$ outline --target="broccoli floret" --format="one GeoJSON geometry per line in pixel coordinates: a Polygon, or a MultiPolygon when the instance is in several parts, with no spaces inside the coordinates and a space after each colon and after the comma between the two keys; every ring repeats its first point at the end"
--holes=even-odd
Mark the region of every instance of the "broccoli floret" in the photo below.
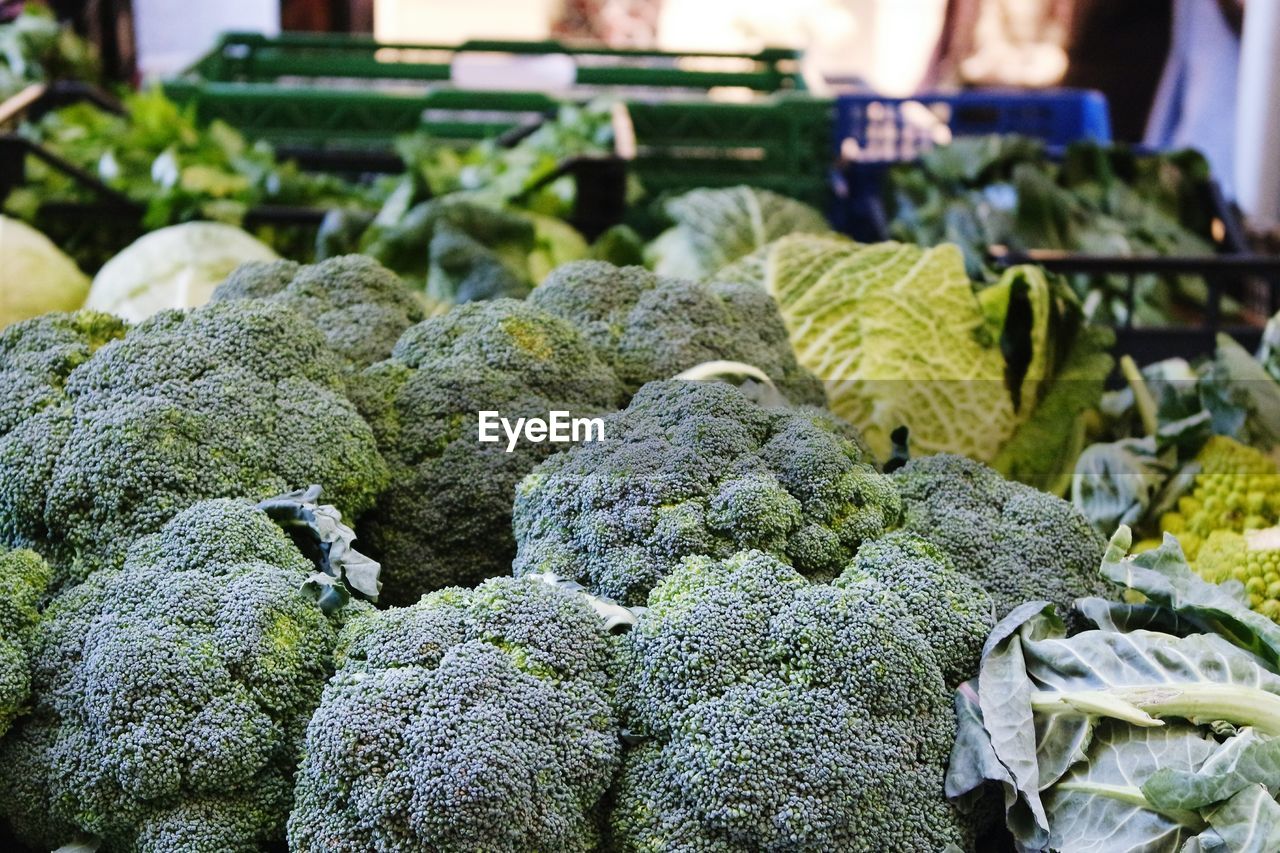
{"type": "Polygon", "coordinates": [[[495,853],[502,851],[592,851],[599,842],[599,804],[617,768],[621,746],[610,699],[608,673],[614,640],[583,597],[535,580],[490,579],[474,590],[454,588],[434,592],[410,607],[368,614],[349,623],[339,644],[340,666],[310,724],[297,787],[297,803],[289,825],[290,848],[296,851],[432,850],[495,853]]]}
{"type": "Polygon", "coordinates": [[[848,428],[820,410],[766,409],[751,402],[738,389],[723,383],[664,381],[644,386],[625,410],[605,419],[604,441],[579,445],[544,462],[519,485],[513,523],[519,548],[514,566],[516,575],[547,572],[577,580],[595,593],[629,605],[642,604],[649,590],[689,554],[722,557],[753,547],[786,559],[807,576],[828,580],[841,573],[863,541],[876,537],[899,520],[900,502],[890,481],[867,463],[859,445],[844,436],[848,428]]]}
{"type": "Polygon", "coordinates": [[[1176,511],[1165,513],[1160,520],[1161,529],[1176,536],[1189,560],[1196,561],[1203,542],[1215,531],[1241,532],[1268,528],[1280,522],[1280,466],[1264,453],[1225,436],[1212,436],[1194,459],[1200,468],[1189,493],[1179,498],[1176,511]]]}
{"type": "Polygon", "coordinates": [[[93,311],[70,313],[51,313],[9,326],[0,332],[0,542],[16,547],[40,546],[48,539],[43,517],[45,490],[72,419],[65,390],[66,378],[106,343],[124,336],[127,324],[113,316],[93,311]]]}
{"type": "Polygon", "coordinates": [[[26,710],[30,694],[31,657],[33,640],[39,618],[39,605],[52,577],[51,570],[39,555],[29,550],[4,551],[0,548],[0,738],[4,735],[17,717],[26,710]]]}
{"type": "Polygon", "coordinates": [[[981,584],[994,600],[997,620],[1026,601],[1047,600],[1056,605],[1060,613],[1072,613],[1074,599],[1091,596],[1110,598],[1115,593],[1099,572],[1106,541],[1069,502],[1026,485],[1006,480],[984,464],[948,453],[914,459],[892,475],[904,505],[903,528],[937,545],[950,558],[956,569],[981,584]]]}
{"type": "MultiPolygon", "coordinates": [[[[45,611],[37,638],[32,681],[36,707],[15,725],[0,755],[0,797],[20,838],[51,850],[77,831],[101,839],[106,851],[252,851],[284,836],[298,751],[308,720],[331,673],[341,617],[329,617],[300,589],[313,568],[279,527],[249,502],[222,499],[198,503],[175,516],[158,533],[138,539],[120,569],[104,569],[59,594],[45,611]]],[[[352,603],[353,613],[370,609],[368,604],[352,603]]]]}
{"type": "Polygon", "coordinates": [[[976,675],[983,645],[995,625],[994,605],[990,596],[978,582],[957,570],[942,549],[914,533],[895,531],[860,548],[854,561],[833,584],[842,588],[870,580],[878,582],[905,603],[918,631],[928,640],[949,687],[953,688],[976,675]]]}
{"type": "Polygon", "coordinates": [[[684,370],[706,362],[731,361],[749,364],[765,372],[792,403],[825,406],[826,398],[820,381],[798,364],[785,326],[774,300],[760,288],[744,284],[708,283],[660,277],[640,267],[616,267],[603,261],[580,261],[561,265],[528,298],[534,304],[574,323],[618,374],[630,394],[649,381],[673,378],[684,370]]]}
{"type": "Polygon", "coordinates": [[[0,534],[9,546],[31,546],[52,561],[59,578],[81,579],[98,566],[118,565],[132,540],[158,529],[176,513],[199,500],[214,497],[262,498],[314,484],[349,518],[369,508],[388,475],[371,430],[345,395],[344,370],[317,330],[284,305],[250,300],[217,303],[189,312],[165,311],[130,329],[126,335],[103,346],[68,374],[57,398],[15,424],[0,441],[0,534]]]}
{"type": "Polygon", "coordinates": [[[943,783],[955,729],[950,695],[940,669],[902,602],[871,579],[836,587],[814,584],[772,556],[752,551],[722,559],[690,558],[654,588],[634,630],[622,637],[617,695],[624,729],[642,740],[626,754],[614,795],[611,830],[614,843],[623,851],[717,851],[748,850],[933,851],[970,844],[970,828],[944,797],[943,783]]]}
{"type": "Polygon", "coordinates": [[[526,417],[546,418],[551,410],[569,411],[575,418],[615,410],[622,398],[618,380],[571,325],[521,301],[506,299],[464,305],[412,327],[397,343],[392,358],[363,372],[353,391],[392,470],[392,483],[360,526],[362,544],[383,564],[383,601],[392,604],[412,603],[425,592],[452,585],[472,585],[486,578],[509,573],[516,546],[511,531],[511,515],[516,483],[561,445],[520,441],[510,453],[505,438],[495,444],[478,442],[478,411],[495,411],[511,421],[526,417]]]}
{"type": "Polygon", "coordinates": [[[422,305],[398,277],[372,259],[361,255],[347,255],[326,260],[312,266],[301,266],[290,261],[253,262],[240,266],[213,292],[212,301],[252,298],[266,298],[282,303],[320,328],[331,348],[357,368],[363,368],[388,357],[397,340],[405,330],[426,317],[422,305]]]}

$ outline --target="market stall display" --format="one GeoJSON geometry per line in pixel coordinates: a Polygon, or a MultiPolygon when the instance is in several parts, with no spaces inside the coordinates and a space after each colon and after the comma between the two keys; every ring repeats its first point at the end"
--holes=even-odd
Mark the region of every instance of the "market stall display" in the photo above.
{"type": "Polygon", "coordinates": [[[572,93],[464,91],[454,50],[344,38],[231,35],[181,79],[123,95],[47,80],[1,109],[0,328],[0,847],[126,853],[409,851],[836,851],[1273,853],[1280,848],[1280,308],[1249,288],[1280,277],[1280,259],[1245,250],[1198,154],[1125,152],[1106,144],[1106,104],[1090,95],[1021,98],[1007,93],[956,99],[928,137],[903,136],[907,100],[850,145],[832,99],[806,95],[788,51],[720,56],[472,42],[461,54],[516,52],[543,70],[572,58],[572,93]],[[876,166],[889,195],[889,233],[850,238],[832,144],[844,155],[911,143],[876,166]],[[1154,359],[1141,346],[1145,320],[1160,321],[1180,358],[1154,359]]]}

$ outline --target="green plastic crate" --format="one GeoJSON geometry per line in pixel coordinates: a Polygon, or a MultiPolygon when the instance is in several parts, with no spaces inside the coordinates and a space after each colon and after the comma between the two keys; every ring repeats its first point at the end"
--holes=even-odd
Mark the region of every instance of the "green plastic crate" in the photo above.
{"type": "Polygon", "coordinates": [[[746,183],[772,189],[822,206],[828,199],[834,102],[805,94],[796,51],[772,49],[753,54],[701,54],[612,50],[547,42],[472,41],[460,46],[389,44],[358,37],[297,34],[274,37],[232,32],[186,72],[162,84],[169,97],[194,106],[201,121],[220,119],[248,134],[291,150],[388,150],[395,136],[423,129],[440,138],[463,142],[491,137],[554,111],[560,103],[608,95],[620,98],[628,107],[636,143],[632,172],[653,193],[746,183]],[[577,70],[574,86],[565,93],[460,90],[450,83],[452,59],[462,52],[571,56],[577,70]],[[731,102],[715,97],[725,87],[737,90],[731,102]]]}

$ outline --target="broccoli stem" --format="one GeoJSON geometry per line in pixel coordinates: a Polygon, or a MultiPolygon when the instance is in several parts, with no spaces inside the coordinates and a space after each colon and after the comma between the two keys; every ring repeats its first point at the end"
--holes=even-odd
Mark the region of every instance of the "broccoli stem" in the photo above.
{"type": "Polygon", "coordinates": [[[1189,827],[1198,832],[1207,828],[1207,823],[1194,811],[1179,809],[1160,809],[1150,803],[1139,788],[1135,786],[1107,784],[1089,781],[1066,781],[1055,785],[1055,793],[1075,792],[1093,796],[1104,796],[1166,817],[1183,826],[1189,827]]]}
{"type": "Polygon", "coordinates": [[[1262,733],[1280,737],[1280,696],[1254,687],[1206,682],[1142,687],[1124,687],[1090,691],[1040,691],[1032,697],[1032,710],[1037,713],[1076,713],[1114,718],[1145,727],[1164,725],[1159,718],[1170,717],[1185,719],[1197,725],[1226,721],[1237,726],[1254,726],[1262,733]]]}

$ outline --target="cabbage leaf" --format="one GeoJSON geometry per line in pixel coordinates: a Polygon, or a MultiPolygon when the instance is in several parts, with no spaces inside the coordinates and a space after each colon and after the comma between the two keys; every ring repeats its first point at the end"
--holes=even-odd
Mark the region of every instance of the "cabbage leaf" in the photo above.
{"type": "MultiPolygon", "coordinates": [[[[929,249],[897,243],[862,245],[834,235],[795,235],[778,240],[716,274],[717,280],[753,283],[771,293],[778,302],[800,362],[825,382],[832,410],[862,429],[875,454],[885,459],[892,448],[891,433],[901,425],[909,427],[913,455],[951,452],[990,462],[1031,415],[1058,363],[1063,295],[1037,267],[1017,267],[1007,270],[996,284],[976,291],[966,272],[960,249],[949,244],[929,249]]],[[[1094,379],[1098,396],[1109,365],[1094,379]]],[[[1069,418],[1062,430],[1076,429],[1069,418]]]]}
{"type": "Polygon", "coordinates": [[[697,189],[665,201],[664,212],[675,224],[650,244],[646,257],[647,262],[659,275],[698,280],[709,277],[728,264],[779,238],[798,233],[826,234],[832,231],[824,216],[810,206],[770,191],[744,186],[716,189],[697,189]]]}

